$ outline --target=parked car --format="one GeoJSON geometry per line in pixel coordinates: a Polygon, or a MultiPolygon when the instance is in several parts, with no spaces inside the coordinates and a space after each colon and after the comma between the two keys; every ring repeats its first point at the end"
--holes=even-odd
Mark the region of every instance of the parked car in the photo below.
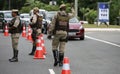
{"type": "Polygon", "coordinates": [[[50,24],[52,20],[52,18],[53,18],[56,13],[57,15],[57,11],[48,11],[46,15],[46,20],[48,24],[50,24]]]}
{"type": "Polygon", "coordinates": [[[0,13],[0,29],[3,29],[3,25],[5,22],[3,13],[0,13]]]}
{"type": "Polygon", "coordinates": [[[20,18],[22,22],[23,23],[27,26],[29,26],[30,22],[30,17],[29,13],[22,13],[21,15],[20,13],[20,18]]]}
{"type": "Polygon", "coordinates": [[[0,29],[4,29],[2,30],[4,31],[5,24],[8,24],[12,19],[13,18],[11,13],[13,12],[9,10],[4,10],[6,11],[0,11],[0,29]]]}
{"type": "MultiPolygon", "coordinates": [[[[84,28],[79,20],[75,17],[73,19],[72,17],[69,21],[69,26],[68,39],[80,38],[78,39],[83,40],[85,39],[84,32],[85,34],[85,32],[84,28]]],[[[49,29],[49,28],[51,25],[47,28],[49,29]]],[[[49,38],[49,37],[48,36],[48,38],[49,38]]]]}
{"type": "Polygon", "coordinates": [[[79,20],[75,17],[69,20],[69,29],[68,36],[69,40],[71,38],[79,38],[80,40],[84,40],[85,37],[84,34],[85,31],[84,28],[79,20]]]}
{"type": "Polygon", "coordinates": [[[52,19],[53,18],[56,13],[57,15],[57,11],[48,11],[46,14],[47,28],[46,26],[47,30],[48,30],[51,23],[52,19]]]}

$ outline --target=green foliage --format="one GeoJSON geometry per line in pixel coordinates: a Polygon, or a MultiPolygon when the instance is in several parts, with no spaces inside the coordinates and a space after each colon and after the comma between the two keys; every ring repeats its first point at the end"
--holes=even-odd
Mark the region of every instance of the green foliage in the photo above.
{"type": "Polygon", "coordinates": [[[82,19],[85,20],[86,18],[85,19],[85,14],[89,12],[90,9],[88,8],[83,8],[85,7],[81,8],[80,8],[79,12],[81,12],[83,14],[82,19]]]}
{"type": "Polygon", "coordinates": [[[22,10],[21,8],[20,13],[30,13],[28,12],[32,9],[31,8],[27,6],[28,7],[22,7],[22,10]]]}
{"type": "Polygon", "coordinates": [[[48,11],[55,11],[59,10],[59,7],[56,5],[46,5],[43,7],[41,8],[44,9],[48,11]]]}
{"type": "Polygon", "coordinates": [[[66,3],[66,12],[69,13],[71,12],[71,4],[70,3],[66,3]]]}
{"type": "MultiPolygon", "coordinates": [[[[100,2],[109,2],[110,4],[110,24],[114,24],[116,20],[116,17],[120,15],[119,12],[120,14],[120,4],[119,0],[78,0],[79,2],[78,1],[79,13],[78,11],[79,16],[84,16],[83,12],[85,11],[80,8],[90,8],[90,10],[95,9],[93,10],[97,10],[97,3],[100,2]]],[[[91,19],[90,18],[89,20],[87,16],[87,18],[90,23],[91,19]]],[[[90,13],[90,12],[89,11],[89,13],[90,13]]],[[[87,12],[87,14],[88,14],[88,13],[87,12]]],[[[94,17],[94,16],[93,15],[93,17],[94,17]]]]}
{"type": "MultiPolygon", "coordinates": [[[[10,8],[11,9],[15,8],[20,10],[22,12],[28,12],[36,6],[40,8],[41,9],[45,9],[49,11],[55,11],[59,10],[59,5],[63,4],[61,3],[66,3],[67,6],[66,11],[69,12],[71,11],[71,6],[72,4],[70,3],[74,3],[75,0],[55,0],[57,1],[57,5],[49,5],[49,1],[52,1],[50,0],[9,0],[11,1],[10,5],[12,6],[9,7],[9,1],[7,0],[0,0],[0,10],[8,10],[10,8]]],[[[97,11],[97,3],[100,2],[109,2],[110,4],[110,23],[113,24],[115,23],[117,15],[118,16],[120,16],[120,2],[119,2],[120,0],[78,0],[78,15],[81,19],[86,20],[87,17],[87,20],[91,23],[94,21],[94,17],[95,19],[97,15],[96,13],[98,13],[93,11],[97,11]],[[89,9],[89,13],[88,11],[87,9],[89,9]]]]}
{"type": "MultiPolygon", "coordinates": [[[[58,11],[59,10],[59,6],[57,5],[51,5],[45,4],[39,1],[32,1],[32,0],[28,2],[27,3],[23,8],[22,6],[21,12],[29,12],[32,8],[37,7],[41,8],[39,9],[44,9],[48,11],[58,11]],[[27,5],[29,6],[26,6],[27,5]]],[[[65,5],[67,6],[66,10],[67,12],[71,12],[71,5],[72,4],[68,3],[65,5]]]]}
{"type": "Polygon", "coordinates": [[[34,8],[34,7],[38,7],[38,8],[47,10],[48,11],[55,11],[59,10],[59,6],[55,5],[51,5],[45,4],[39,1],[34,1],[30,0],[32,1],[27,2],[27,6],[22,7],[21,11],[22,13],[27,12],[28,12],[34,8]]]}
{"type": "Polygon", "coordinates": [[[115,0],[111,2],[110,7],[110,22],[111,24],[115,24],[116,20],[116,17],[120,16],[119,15],[120,10],[119,12],[120,8],[120,4],[119,0],[115,0]]]}
{"type": "Polygon", "coordinates": [[[89,10],[90,11],[85,14],[85,15],[88,22],[92,24],[93,23],[95,22],[93,21],[97,18],[97,14],[96,10],[89,10]]]}

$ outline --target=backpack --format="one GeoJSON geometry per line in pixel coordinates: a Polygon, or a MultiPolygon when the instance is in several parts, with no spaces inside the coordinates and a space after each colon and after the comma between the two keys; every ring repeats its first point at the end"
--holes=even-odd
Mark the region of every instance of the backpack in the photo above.
{"type": "Polygon", "coordinates": [[[42,24],[43,18],[42,16],[37,15],[37,19],[36,26],[38,28],[42,28],[42,24]]]}
{"type": "Polygon", "coordinates": [[[22,33],[24,24],[22,22],[20,18],[20,24],[19,22],[18,29],[19,33],[22,33]]]}
{"type": "Polygon", "coordinates": [[[66,15],[62,15],[58,12],[56,21],[55,28],[57,30],[61,30],[68,31],[69,27],[69,19],[68,14],[66,15]]]}
{"type": "MultiPolygon", "coordinates": [[[[30,24],[31,28],[38,28],[36,29],[41,28],[42,28],[42,18],[43,20],[42,16],[37,15],[37,20],[35,24],[31,24],[31,26],[30,24]]],[[[32,22],[32,19],[31,20],[32,22]]]]}

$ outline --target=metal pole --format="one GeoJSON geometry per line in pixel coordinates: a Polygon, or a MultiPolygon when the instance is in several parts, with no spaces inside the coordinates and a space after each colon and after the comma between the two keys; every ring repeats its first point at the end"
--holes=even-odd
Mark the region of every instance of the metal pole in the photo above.
{"type": "Polygon", "coordinates": [[[11,8],[11,4],[10,6],[11,2],[10,0],[9,1],[9,11],[11,8]]]}
{"type": "Polygon", "coordinates": [[[78,14],[78,0],[75,0],[75,9],[76,15],[75,15],[77,18],[78,14]]]}

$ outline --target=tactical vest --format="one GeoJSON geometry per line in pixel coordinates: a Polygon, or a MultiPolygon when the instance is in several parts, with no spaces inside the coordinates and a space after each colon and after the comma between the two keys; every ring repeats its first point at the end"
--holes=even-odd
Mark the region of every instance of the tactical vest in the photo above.
{"type": "Polygon", "coordinates": [[[59,13],[58,12],[57,17],[55,27],[56,32],[58,30],[59,30],[67,31],[68,33],[69,27],[69,19],[68,14],[66,15],[62,15],[59,13]]]}
{"type": "MultiPolygon", "coordinates": [[[[19,24],[20,25],[16,26],[18,27],[11,30],[8,31],[13,34],[16,33],[21,33],[21,24],[22,26],[21,22],[21,20],[19,24]]],[[[16,18],[19,18],[17,17],[16,17],[12,19],[10,25],[9,23],[9,27],[13,27],[13,26],[15,22],[16,18]]],[[[20,18],[18,19],[20,20],[20,18]]]]}
{"type": "Polygon", "coordinates": [[[41,29],[42,27],[42,18],[43,20],[42,16],[37,15],[37,20],[35,24],[31,25],[31,28],[41,29]]]}

